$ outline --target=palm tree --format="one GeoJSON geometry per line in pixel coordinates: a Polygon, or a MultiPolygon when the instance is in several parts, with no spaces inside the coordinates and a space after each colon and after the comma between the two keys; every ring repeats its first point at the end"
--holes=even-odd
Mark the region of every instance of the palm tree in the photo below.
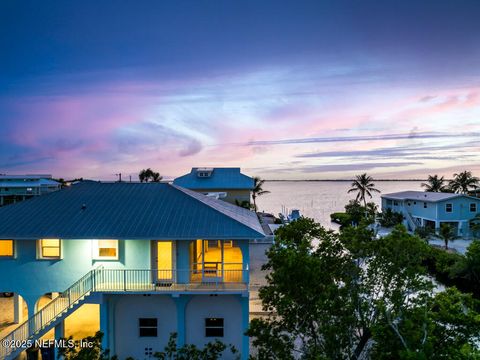
{"type": "Polygon", "coordinates": [[[250,202],[246,200],[242,201],[240,201],[237,199],[235,199],[235,204],[240,207],[247,209],[250,209],[251,207],[251,206],[250,202]]]}
{"type": "Polygon", "coordinates": [[[161,181],[163,177],[161,176],[159,172],[155,172],[150,168],[140,170],[139,177],[140,182],[150,182],[148,181],[155,182],[159,182],[161,181]]]}
{"type": "Polygon", "coordinates": [[[453,240],[457,239],[454,229],[451,225],[444,223],[443,222],[440,226],[439,236],[444,242],[445,246],[445,250],[448,250],[448,243],[453,240]]]}
{"type": "Polygon", "coordinates": [[[263,188],[262,187],[265,181],[259,177],[255,177],[253,178],[254,182],[254,186],[252,192],[252,197],[254,205],[254,210],[257,211],[256,201],[256,197],[259,196],[261,196],[270,193],[270,191],[263,190],[263,188]]]}
{"type": "Polygon", "coordinates": [[[462,171],[464,172],[454,174],[454,179],[450,181],[449,186],[455,193],[467,194],[470,189],[474,189],[478,188],[479,180],[476,176],[475,178],[470,171],[462,171]]]}
{"type": "Polygon", "coordinates": [[[163,178],[160,174],[159,172],[152,172],[151,177],[151,181],[154,182],[160,182],[163,178]]]}
{"type": "Polygon", "coordinates": [[[443,175],[441,178],[437,175],[429,175],[426,183],[422,183],[421,186],[424,187],[426,192],[443,192],[448,189],[446,189],[445,181],[443,175]]]}
{"type": "Polygon", "coordinates": [[[357,192],[356,201],[363,201],[365,209],[367,205],[366,196],[372,199],[372,192],[380,193],[380,191],[374,187],[373,178],[365,173],[357,176],[353,182],[352,181],[351,187],[348,191],[348,193],[353,192],[357,192]]]}

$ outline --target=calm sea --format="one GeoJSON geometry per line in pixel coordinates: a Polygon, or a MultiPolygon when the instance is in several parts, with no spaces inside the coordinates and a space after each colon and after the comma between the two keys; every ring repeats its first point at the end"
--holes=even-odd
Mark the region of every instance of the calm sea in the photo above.
{"type": "MultiPolygon", "coordinates": [[[[264,185],[264,189],[272,193],[261,196],[257,198],[257,205],[260,211],[264,211],[277,215],[285,207],[289,213],[291,209],[299,209],[302,215],[313,218],[326,227],[337,229],[338,227],[330,221],[330,214],[339,211],[343,211],[345,205],[349,200],[354,198],[356,194],[347,192],[351,185],[351,182],[343,181],[267,181],[264,185]]],[[[421,182],[417,181],[375,181],[375,186],[380,190],[382,194],[401,191],[412,190],[421,190],[421,182]]],[[[381,194],[374,193],[371,201],[380,206],[381,200],[380,198],[381,194]]]]}

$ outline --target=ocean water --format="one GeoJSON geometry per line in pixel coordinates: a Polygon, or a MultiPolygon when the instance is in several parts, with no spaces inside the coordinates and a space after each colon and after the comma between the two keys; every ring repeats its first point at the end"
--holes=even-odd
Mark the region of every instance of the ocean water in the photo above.
{"type": "MultiPolygon", "coordinates": [[[[263,189],[272,192],[257,198],[257,206],[259,210],[271,213],[277,216],[285,208],[289,213],[291,209],[299,209],[302,216],[311,217],[327,228],[338,229],[338,226],[330,221],[330,214],[339,211],[343,211],[345,205],[350,200],[355,198],[356,193],[348,193],[348,190],[351,186],[351,182],[347,181],[266,181],[263,189]]],[[[380,207],[381,201],[381,194],[410,190],[421,190],[421,182],[417,181],[375,181],[375,187],[381,191],[381,193],[373,193],[372,201],[380,207]]]]}

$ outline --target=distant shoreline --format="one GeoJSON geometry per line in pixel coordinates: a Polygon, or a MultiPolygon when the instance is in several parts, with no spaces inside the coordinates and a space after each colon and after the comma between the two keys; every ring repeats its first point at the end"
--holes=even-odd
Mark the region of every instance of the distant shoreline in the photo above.
{"type": "MultiPolygon", "coordinates": [[[[350,182],[354,180],[355,179],[315,179],[311,180],[307,179],[303,180],[291,180],[271,179],[265,179],[266,182],[350,182]]],[[[374,182],[425,182],[428,180],[424,179],[373,179],[374,182]]]]}

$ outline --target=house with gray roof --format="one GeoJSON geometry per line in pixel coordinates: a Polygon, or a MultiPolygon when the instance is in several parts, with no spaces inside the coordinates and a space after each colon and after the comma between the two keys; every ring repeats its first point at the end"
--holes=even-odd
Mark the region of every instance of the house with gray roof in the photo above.
{"type": "Polygon", "coordinates": [[[251,192],[254,187],[254,181],[252,177],[242,174],[240,168],[206,168],[196,167],[191,169],[191,172],[182,176],[175,178],[173,184],[204,194],[217,194],[219,198],[230,203],[235,204],[250,203],[251,192]]]}
{"type": "MultiPolygon", "coordinates": [[[[256,216],[253,212],[172,184],[160,183],[108,183],[84,181],[59,191],[0,209],[0,291],[14,293],[16,328],[2,339],[18,344],[36,340],[49,333],[57,339],[71,335],[77,325],[71,323],[67,328],[65,322],[69,316],[91,317],[87,327],[92,335],[100,329],[104,334],[103,346],[122,359],[129,357],[143,359],[164,348],[171,333],[176,332],[178,343],[202,346],[215,338],[240,350],[242,359],[248,359],[249,338],[244,335],[249,321],[249,241],[265,238],[256,216]],[[28,308],[28,318],[23,318],[22,310],[25,303],[28,308]],[[50,294],[46,302],[44,294],[50,294]]],[[[13,359],[26,348],[15,347],[0,347],[0,359],[13,359]]]]}
{"type": "Polygon", "coordinates": [[[442,222],[451,225],[455,230],[458,236],[465,237],[471,236],[470,221],[478,215],[480,211],[480,198],[473,197],[468,195],[462,194],[435,192],[409,191],[398,192],[382,195],[382,211],[389,209],[403,214],[405,226],[413,232],[417,227],[427,227],[438,231],[442,222]]]}

